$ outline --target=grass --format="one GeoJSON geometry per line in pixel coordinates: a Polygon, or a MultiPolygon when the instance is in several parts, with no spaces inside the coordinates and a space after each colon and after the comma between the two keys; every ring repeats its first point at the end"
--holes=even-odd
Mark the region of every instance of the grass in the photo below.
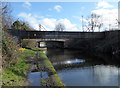
{"type": "Polygon", "coordinates": [[[34,57],[36,53],[35,51],[27,49],[25,49],[25,51],[23,53],[24,55],[28,54],[26,55],[30,56],[34,57]]]}
{"type": "Polygon", "coordinates": [[[46,78],[44,78],[41,80],[41,83],[43,86],[58,86],[58,87],[62,87],[65,88],[65,85],[63,84],[59,76],[58,75],[52,64],[49,60],[46,55],[43,53],[43,51],[40,51],[38,52],[38,56],[40,56],[40,58],[39,59],[42,59],[41,63],[39,64],[39,69],[41,69],[41,66],[44,67],[44,69],[42,69],[49,73],[49,72],[53,74],[46,78]],[[46,70],[45,69],[46,69],[46,70]]]}
{"type": "Polygon", "coordinates": [[[56,73],[56,72],[53,66],[47,57],[43,52],[44,51],[39,51],[38,55],[44,60],[42,61],[45,68],[48,68],[49,71],[56,73]]]}
{"type": "Polygon", "coordinates": [[[31,57],[35,56],[36,53],[34,51],[25,49],[26,50],[22,51],[18,58],[18,59],[17,63],[14,63],[11,65],[12,66],[5,69],[3,69],[2,74],[3,72],[2,77],[2,79],[3,85],[8,86],[22,86],[26,78],[25,77],[27,72],[30,67],[30,65],[26,63],[26,59],[31,57]]]}
{"type": "Polygon", "coordinates": [[[65,86],[59,77],[58,74],[53,74],[55,75],[52,75],[46,78],[44,78],[41,80],[41,84],[44,86],[52,87],[50,86],[54,87],[53,86],[60,88],[65,88],[65,86]]]}
{"type": "Polygon", "coordinates": [[[43,51],[47,49],[48,48],[39,48],[35,47],[31,49],[35,50],[39,50],[43,51]]]}
{"type": "MultiPolygon", "coordinates": [[[[21,51],[21,53],[18,58],[18,62],[16,63],[14,63],[10,66],[12,67],[7,67],[7,68],[3,70],[2,78],[3,86],[22,86],[24,83],[26,79],[26,74],[28,70],[31,67],[30,64],[26,63],[26,60],[31,57],[35,57],[35,56],[37,53],[36,51],[32,51],[34,50],[38,50],[38,48],[35,48],[32,50],[26,49],[20,49],[21,51]]],[[[50,71],[52,74],[53,75],[49,75],[49,77],[41,79],[41,84],[44,86],[56,86],[60,87],[65,88],[65,87],[57,73],[53,66],[47,57],[43,52],[44,51],[38,51],[38,56],[41,57],[38,59],[42,59],[42,61],[38,61],[38,66],[40,70],[42,66],[43,68],[44,66],[44,70],[49,73],[50,71]]]]}

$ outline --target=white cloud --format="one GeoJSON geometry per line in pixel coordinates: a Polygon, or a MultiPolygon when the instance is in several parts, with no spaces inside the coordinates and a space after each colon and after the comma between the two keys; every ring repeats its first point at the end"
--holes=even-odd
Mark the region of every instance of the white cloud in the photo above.
{"type": "Polygon", "coordinates": [[[55,7],[54,5],[54,9],[58,12],[60,12],[62,8],[60,5],[56,5],[55,7]]]}
{"type": "Polygon", "coordinates": [[[56,19],[50,18],[52,19],[46,18],[39,20],[39,23],[45,27],[47,31],[48,30],[49,31],[54,30],[56,21],[56,19]]]}
{"type": "Polygon", "coordinates": [[[101,19],[103,23],[103,27],[107,29],[105,30],[109,30],[110,27],[110,29],[113,28],[117,28],[118,27],[116,23],[117,23],[116,19],[118,19],[118,9],[97,9],[99,10],[94,10],[91,12],[99,15],[101,15],[101,19]]]}
{"type": "Polygon", "coordinates": [[[31,13],[28,14],[24,12],[21,13],[17,16],[20,17],[24,19],[25,22],[26,20],[29,24],[29,25],[33,27],[34,29],[39,30],[39,27],[38,20],[36,20],[36,18],[31,15],[31,13]]]}
{"type": "Polygon", "coordinates": [[[108,3],[104,1],[100,1],[97,6],[97,8],[113,8],[113,6],[108,3]]]}
{"type": "Polygon", "coordinates": [[[58,23],[63,23],[65,26],[66,30],[71,31],[79,31],[78,27],[77,29],[77,24],[73,24],[66,18],[64,19],[62,19],[58,20],[58,23]]]}
{"type": "Polygon", "coordinates": [[[39,24],[40,24],[45,27],[46,30],[51,31],[55,30],[55,25],[59,23],[61,23],[65,25],[65,31],[81,31],[77,28],[77,24],[73,24],[70,22],[71,21],[66,18],[57,20],[58,19],[52,18],[41,18],[39,21],[36,16],[31,14],[31,13],[28,14],[24,12],[21,13],[17,16],[22,18],[29,23],[29,25],[33,27],[34,29],[39,30],[39,24]]]}
{"type": "Polygon", "coordinates": [[[88,23],[88,19],[87,21],[85,18],[80,18],[81,21],[88,23]]]}
{"type": "Polygon", "coordinates": [[[53,18],[49,19],[50,18],[45,18],[39,21],[48,31],[55,30],[55,25],[58,25],[56,24],[61,23],[65,25],[65,31],[79,31],[79,29],[78,29],[76,24],[72,24],[67,18],[58,20],[53,18]]]}
{"type": "MultiPolygon", "coordinates": [[[[117,24],[118,26],[116,19],[118,19],[118,9],[114,8],[115,7],[106,2],[102,1],[103,2],[98,2],[98,4],[96,8],[98,9],[96,9],[91,11],[91,13],[94,13],[101,16],[101,18],[99,19],[97,19],[103,23],[103,28],[102,26],[101,31],[112,29],[117,29],[118,28],[117,24]]],[[[87,20],[84,19],[82,20],[86,22],[86,25],[88,25],[87,20]]],[[[95,28],[95,31],[98,31],[98,28],[95,28]]],[[[90,19],[89,17],[88,22],[90,19]]]]}
{"type": "Polygon", "coordinates": [[[31,5],[30,2],[26,1],[25,3],[24,1],[23,7],[28,8],[26,9],[30,9],[31,5]]]}

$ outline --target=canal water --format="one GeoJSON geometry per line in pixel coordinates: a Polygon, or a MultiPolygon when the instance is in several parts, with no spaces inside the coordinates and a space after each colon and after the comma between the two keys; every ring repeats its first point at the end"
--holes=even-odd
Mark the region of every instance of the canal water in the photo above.
{"type": "MultiPolygon", "coordinates": [[[[118,66],[119,64],[119,62],[115,60],[115,59],[110,56],[111,57],[106,56],[96,57],[92,55],[85,54],[81,54],[80,51],[81,50],[74,50],[56,49],[47,49],[49,50],[45,51],[44,52],[52,63],[57,72],[63,83],[67,86],[118,86],[119,84],[119,72],[120,70],[118,66]]],[[[30,86],[41,86],[40,83],[40,79],[42,78],[46,78],[48,76],[47,73],[44,72],[43,71],[41,76],[41,72],[30,72],[32,73],[28,74],[28,79],[30,82],[31,83],[30,86]]]]}
{"type": "Polygon", "coordinates": [[[100,58],[95,57],[91,55],[91,56],[86,54],[82,55],[80,52],[80,50],[72,50],[54,49],[49,49],[45,52],[48,57],[52,63],[56,70],[63,83],[67,86],[118,86],[119,84],[119,69],[117,65],[120,64],[116,61],[114,61],[114,59],[110,57],[100,58]]]}

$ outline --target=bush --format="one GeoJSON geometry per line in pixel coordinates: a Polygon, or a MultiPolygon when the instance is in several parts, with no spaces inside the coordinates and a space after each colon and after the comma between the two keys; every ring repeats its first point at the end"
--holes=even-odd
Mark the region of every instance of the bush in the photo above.
{"type": "Polygon", "coordinates": [[[36,40],[32,39],[24,39],[20,42],[22,43],[22,47],[27,47],[32,48],[36,46],[36,40]]]}
{"type": "Polygon", "coordinates": [[[12,63],[16,63],[17,61],[17,56],[19,55],[19,51],[18,48],[19,50],[19,45],[14,41],[12,36],[10,35],[5,31],[3,32],[2,41],[2,58],[3,62],[2,60],[3,64],[2,63],[3,67],[4,68],[10,66],[11,66],[12,63]]]}

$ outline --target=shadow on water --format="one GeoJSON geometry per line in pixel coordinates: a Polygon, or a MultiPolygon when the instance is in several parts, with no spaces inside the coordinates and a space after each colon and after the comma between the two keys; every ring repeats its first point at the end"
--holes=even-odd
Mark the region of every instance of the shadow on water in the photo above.
{"type": "Polygon", "coordinates": [[[118,79],[119,73],[118,75],[119,69],[119,59],[117,59],[111,56],[101,55],[97,56],[99,55],[83,54],[79,51],[81,50],[70,50],[52,49],[48,49],[46,53],[46,54],[51,61],[58,74],[62,80],[65,85],[68,86],[118,86],[118,79]]]}
{"type": "Polygon", "coordinates": [[[71,64],[74,64],[75,61],[76,63],[80,61],[82,61],[91,65],[101,65],[101,64],[105,65],[109,65],[118,66],[119,68],[120,64],[119,63],[120,59],[116,59],[115,57],[107,55],[97,55],[86,53],[88,54],[81,53],[80,50],[70,50],[56,49],[51,49],[53,50],[49,49],[48,50],[46,53],[46,54],[53,64],[54,66],[55,62],[57,64],[68,62],[67,63],[71,62],[71,64]]]}

